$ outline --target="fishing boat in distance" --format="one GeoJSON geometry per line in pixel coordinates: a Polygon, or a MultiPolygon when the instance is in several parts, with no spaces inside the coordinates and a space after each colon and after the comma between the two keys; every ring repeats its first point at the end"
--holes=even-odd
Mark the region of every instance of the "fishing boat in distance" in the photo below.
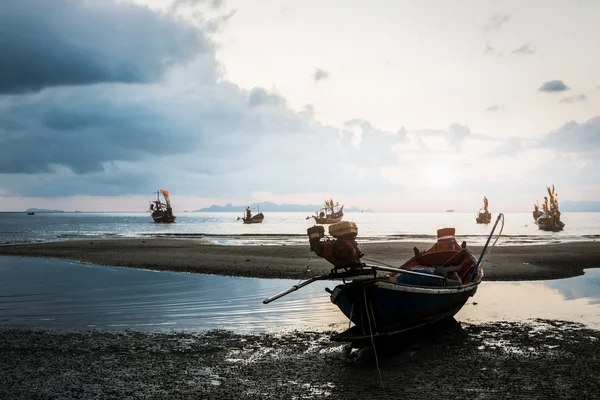
{"type": "Polygon", "coordinates": [[[157,200],[150,202],[150,209],[151,215],[155,223],[173,223],[177,217],[173,215],[172,208],[170,202],[170,198],[168,190],[159,189],[157,192],[157,200]],[[164,198],[164,203],[160,201],[160,194],[162,194],[164,198]]]}
{"type": "Polygon", "coordinates": [[[343,217],[343,209],[344,205],[340,206],[339,203],[334,203],[332,199],[328,200],[325,200],[325,207],[319,210],[316,215],[306,217],[306,219],[314,218],[316,224],[333,224],[337,223],[341,221],[343,217]]]}
{"type": "Polygon", "coordinates": [[[565,224],[560,219],[561,215],[559,208],[559,204],[557,199],[558,195],[555,191],[554,184],[551,188],[547,186],[548,196],[544,196],[544,203],[542,206],[542,214],[537,217],[536,223],[541,230],[557,232],[565,228],[565,224]]]}
{"type": "Polygon", "coordinates": [[[258,213],[252,217],[252,213],[250,207],[248,207],[250,206],[246,207],[246,212],[245,216],[241,218],[239,217],[238,216],[237,220],[242,219],[244,224],[262,223],[264,219],[264,217],[263,213],[259,210],[259,205],[258,208],[258,213]]]}
{"type": "Polygon", "coordinates": [[[348,221],[330,225],[329,232],[333,239],[324,240],[324,226],[313,226],[307,230],[311,250],[334,266],[329,274],[312,278],[264,300],[264,305],[318,280],[344,280],[332,290],[326,289],[330,294],[330,299],[348,318],[354,325],[345,331],[331,337],[333,341],[351,342],[352,346],[370,343],[372,339],[399,334],[453,317],[475,293],[483,278],[484,256],[497,225],[502,220],[500,235],[504,224],[504,216],[500,212],[478,260],[468,249],[465,242],[459,245],[455,238],[455,228],[444,228],[437,231],[437,242],[425,252],[414,247],[414,256],[399,267],[366,264],[360,260],[363,256],[355,239],[358,233],[357,225],[348,221]]]}
{"type": "Polygon", "coordinates": [[[488,201],[487,197],[484,196],[483,200],[484,204],[482,208],[478,211],[478,213],[476,217],[476,222],[479,224],[489,224],[491,221],[491,214],[488,209],[488,201]]]}
{"type": "Polygon", "coordinates": [[[537,199],[535,205],[534,203],[534,208],[533,215],[534,221],[538,221],[536,220],[544,213],[540,210],[540,206],[537,201],[537,199]]]}

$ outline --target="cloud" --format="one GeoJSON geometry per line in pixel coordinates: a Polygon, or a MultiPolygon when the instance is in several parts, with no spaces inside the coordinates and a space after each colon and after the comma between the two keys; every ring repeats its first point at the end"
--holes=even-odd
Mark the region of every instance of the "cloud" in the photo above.
{"type": "Polygon", "coordinates": [[[565,91],[571,89],[561,80],[550,80],[552,81],[547,81],[542,84],[538,90],[538,91],[543,92],[560,92],[565,91]]]}
{"type": "Polygon", "coordinates": [[[503,106],[495,104],[495,105],[490,106],[485,109],[485,111],[490,112],[495,112],[503,110],[504,108],[503,106]]]}
{"type": "Polygon", "coordinates": [[[327,71],[317,68],[313,74],[313,80],[314,78],[315,82],[318,82],[322,80],[328,79],[329,75],[329,74],[327,71]]]}
{"type": "Polygon", "coordinates": [[[483,28],[487,31],[493,30],[495,29],[499,29],[506,23],[511,19],[511,16],[507,14],[501,13],[496,13],[486,19],[485,28],[483,28]]]}
{"type": "Polygon", "coordinates": [[[565,103],[570,104],[584,101],[587,99],[586,95],[582,94],[579,95],[571,96],[563,98],[559,100],[559,103],[565,103]]]}
{"type": "Polygon", "coordinates": [[[449,137],[450,145],[457,148],[460,148],[462,144],[471,134],[470,129],[465,125],[461,125],[457,123],[453,123],[448,129],[448,133],[449,137]]]}
{"type": "Polygon", "coordinates": [[[173,0],[170,7],[171,11],[176,11],[182,8],[192,9],[196,9],[201,8],[208,5],[210,9],[215,10],[219,10],[224,7],[225,0],[173,0]]]}
{"type": "Polygon", "coordinates": [[[80,85],[107,82],[138,83],[157,82],[173,65],[184,64],[201,54],[212,54],[212,45],[196,28],[166,15],[153,12],[148,8],[124,2],[81,2],[61,0],[51,2],[31,0],[11,0],[4,2],[0,10],[0,36],[2,40],[0,86],[0,93],[19,93],[39,90],[45,87],[64,85],[80,85]]]}
{"type": "Polygon", "coordinates": [[[502,157],[503,156],[515,157],[524,150],[523,143],[521,139],[517,138],[509,138],[504,140],[500,146],[492,151],[489,155],[502,157]]]}
{"type": "Polygon", "coordinates": [[[539,146],[554,149],[561,153],[569,152],[592,153],[600,156],[600,116],[597,116],[582,123],[578,123],[574,121],[570,121],[566,123],[560,128],[549,133],[540,141],[539,146]]]}
{"type": "Polygon", "coordinates": [[[531,48],[531,43],[527,43],[517,48],[512,51],[513,54],[530,55],[534,54],[535,52],[535,50],[531,48]]]}
{"type": "MultiPolygon", "coordinates": [[[[26,57],[5,57],[3,66],[13,75],[0,77],[9,93],[0,98],[0,190],[11,195],[45,196],[145,194],[163,184],[181,194],[220,196],[245,195],[248,191],[261,189],[273,192],[294,190],[354,193],[402,190],[400,185],[391,188],[380,172],[381,166],[398,161],[395,146],[403,143],[407,132],[385,132],[362,120],[348,121],[343,130],[313,122],[314,110],[311,105],[300,111],[293,111],[279,94],[257,87],[247,91],[219,78],[219,67],[215,60],[214,47],[199,28],[169,14],[155,13],[148,8],[121,3],[60,1],[48,8],[51,18],[36,18],[39,7],[28,9],[15,2],[0,11],[3,21],[17,17],[33,36],[11,40],[11,46],[32,49],[37,66],[21,75],[16,74],[26,57]],[[92,42],[85,48],[87,65],[71,54],[79,43],[74,30],[91,14],[95,17],[85,25],[90,31],[81,35],[92,42]],[[38,31],[50,35],[54,55],[38,51],[38,31]],[[68,63],[64,71],[43,68],[52,64],[54,57],[68,63]],[[88,68],[96,74],[87,79],[74,78],[71,73],[88,68]],[[335,179],[322,179],[324,154],[328,168],[335,172],[335,179]],[[130,72],[139,69],[145,79],[128,79],[119,68],[130,72]],[[100,29],[114,24],[123,28],[117,41],[112,30],[100,29]],[[354,144],[351,139],[357,133],[360,141],[354,144]]],[[[179,2],[178,6],[193,6],[204,2],[179,2]]],[[[12,31],[13,25],[1,25],[4,34],[12,31]]],[[[46,7],[46,2],[28,4],[46,7]]]]}
{"type": "Polygon", "coordinates": [[[225,14],[214,17],[207,20],[204,25],[205,31],[209,33],[213,33],[220,32],[225,24],[236,14],[238,10],[236,9],[225,14]]]}
{"type": "Polygon", "coordinates": [[[493,55],[494,53],[494,48],[487,43],[486,42],[486,47],[484,51],[483,52],[484,55],[493,55]]]}

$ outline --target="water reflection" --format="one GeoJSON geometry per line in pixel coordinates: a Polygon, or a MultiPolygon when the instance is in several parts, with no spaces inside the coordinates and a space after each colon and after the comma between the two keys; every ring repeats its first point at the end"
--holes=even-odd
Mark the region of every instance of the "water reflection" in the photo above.
{"type": "Polygon", "coordinates": [[[162,272],[81,264],[62,260],[13,257],[0,257],[0,327],[37,327],[59,329],[87,329],[188,330],[194,331],[219,328],[232,329],[243,333],[280,328],[325,327],[330,324],[345,322],[345,317],[332,305],[324,289],[329,283],[323,282],[308,286],[299,296],[289,296],[267,307],[261,303],[264,298],[274,293],[288,288],[298,281],[223,277],[208,275],[162,272]]]}
{"type": "MultiPolygon", "coordinates": [[[[263,298],[290,287],[298,281],[240,278],[165,272],[87,265],[62,260],[15,257],[0,257],[0,327],[34,327],[67,330],[71,329],[84,330],[89,329],[162,331],[173,330],[198,331],[217,328],[231,329],[240,332],[268,331],[284,328],[309,329],[333,327],[340,329],[348,322],[337,307],[331,304],[324,288],[334,286],[335,282],[318,282],[268,305],[262,305],[263,298]]],[[[600,270],[588,270],[585,276],[561,280],[533,282],[484,282],[456,318],[460,321],[480,322],[534,318],[562,319],[584,323],[600,329],[600,270]]]]}
{"type": "Polygon", "coordinates": [[[565,320],[583,323],[594,328],[600,328],[600,269],[588,269],[583,276],[557,280],[526,282],[482,282],[475,296],[470,299],[467,304],[457,315],[456,319],[472,322],[505,320],[510,321],[517,321],[532,318],[555,319],[565,320]]]}

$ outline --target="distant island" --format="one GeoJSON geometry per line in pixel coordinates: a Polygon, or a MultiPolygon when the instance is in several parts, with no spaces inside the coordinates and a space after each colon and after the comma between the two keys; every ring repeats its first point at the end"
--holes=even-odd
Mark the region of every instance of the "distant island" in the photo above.
{"type": "Polygon", "coordinates": [[[600,201],[564,201],[560,203],[560,210],[563,212],[600,212],[600,201]]]}
{"type": "Polygon", "coordinates": [[[46,213],[64,213],[64,211],[62,210],[43,209],[35,208],[30,208],[24,211],[27,212],[46,213]]]}
{"type": "MultiPolygon", "coordinates": [[[[324,205],[311,205],[289,204],[278,204],[266,201],[268,202],[251,203],[251,208],[260,207],[260,212],[308,212],[312,213],[322,208],[324,205]]],[[[229,203],[224,206],[216,205],[211,205],[211,206],[192,211],[193,212],[244,212],[246,205],[237,205],[235,206],[229,203]]],[[[361,209],[355,206],[344,208],[344,212],[361,212],[361,209]]],[[[374,212],[370,209],[364,209],[363,212],[374,212]]]]}

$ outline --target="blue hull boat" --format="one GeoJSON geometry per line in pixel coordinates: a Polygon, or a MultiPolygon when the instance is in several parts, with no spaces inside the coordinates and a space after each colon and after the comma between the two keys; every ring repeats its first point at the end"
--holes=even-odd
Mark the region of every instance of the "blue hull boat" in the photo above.
{"type": "Polygon", "coordinates": [[[336,286],[331,293],[331,302],[337,306],[355,326],[347,331],[332,337],[333,341],[355,341],[367,338],[400,333],[419,327],[436,323],[447,318],[453,317],[476,292],[477,288],[483,277],[483,273],[480,268],[474,281],[460,286],[440,287],[418,286],[389,282],[387,277],[378,279],[358,280],[336,286]]]}
{"type": "Polygon", "coordinates": [[[311,250],[334,265],[330,274],[312,278],[263,301],[266,304],[318,280],[330,280],[341,279],[343,283],[328,291],[332,301],[355,326],[339,334],[332,336],[332,340],[358,343],[364,340],[401,333],[438,322],[453,317],[475,293],[483,278],[484,255],[498,223],[504,216],[500,213],[478,260],[467,248],[465,242],[459,245],[454,238],[454,228],[438,229],[438,241],[430,248],[422,252],[414,247],[414,256],[399,267],[371,265],[360,262],[362,254],[355,240],[358,230],[353,222],[343,222],[329,226],[329,233],[334,239],[321,240],[324,236],[324,227],[316,226],[307,229],[311,250]]]}

